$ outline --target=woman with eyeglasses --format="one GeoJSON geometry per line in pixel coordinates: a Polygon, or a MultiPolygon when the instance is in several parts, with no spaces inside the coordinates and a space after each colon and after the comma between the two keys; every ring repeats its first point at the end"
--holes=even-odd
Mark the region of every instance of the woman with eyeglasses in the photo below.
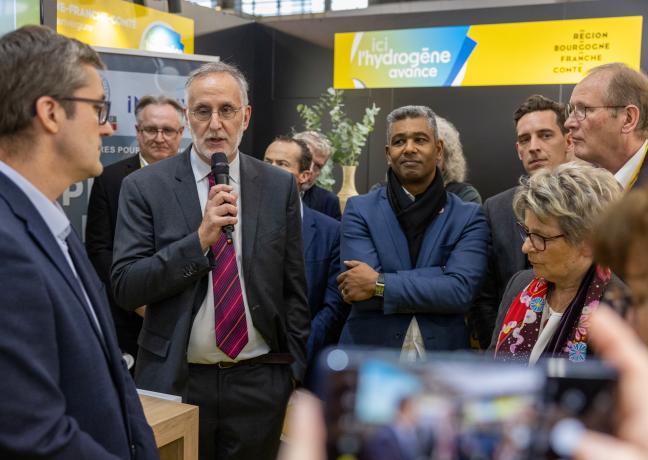
{"type": "Polygon", "coordinates": [[[621,197],[622,189],[610,172],[584,163],[571,162],[559,166],[553,170],[542,170],[530,177],[522,179],[513,201],[514,211],[519,223],[522,240],[522,249],[533,269],[520,271],[511,278],[502,299],[491,345],[497,360],[527,362],[534,365],[540,357],[562,357],[574,362],[584,362],[588,353],[588,330],[589,318],[604,293],[610,286],[623,284],[610,270],[594,263],[590,239],[597,219],[602,212],[621,197]]]}

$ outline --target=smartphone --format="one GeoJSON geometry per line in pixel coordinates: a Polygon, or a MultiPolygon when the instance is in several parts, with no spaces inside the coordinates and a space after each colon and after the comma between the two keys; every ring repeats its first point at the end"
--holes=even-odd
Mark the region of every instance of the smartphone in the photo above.
{"type": "Polygon", "coordinates": [[[430,354],[424,363],[404,363],[399,360],[400,353],[361,349],[329,349],[322,353],[319,368],[320,395],[325,403],[325,415],[328,429],[327,448],[329,458],[343,460],[412,460],[435,459],[443,460],[526,459],[532,446],[532,440],[542,406],[546,381],[545,371],[541,368],[495,362],[480,355],[464,354],[430,354]]]}

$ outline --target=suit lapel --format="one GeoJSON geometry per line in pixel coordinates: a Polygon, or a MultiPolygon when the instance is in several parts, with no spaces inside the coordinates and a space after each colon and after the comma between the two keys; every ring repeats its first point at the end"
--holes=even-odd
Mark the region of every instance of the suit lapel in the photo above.
{"type": "MultiPolygon", "coordinates": [[[[377,227],[386,229],[391,241],[393,245],[393,251],[384,251],[388,254],[398,254],[399,265],[404,269],[411,269],[411,262],[409,256],[408,242],[402,230],[394,212],[390,205],[386,195],[386,187],[382,187],[378,197],[380,212],[378,215],[382,217],[382,223],[377,227]]],[[[380,247],[377,251],[381,252],[380,247]]]]}
{"type": "MultiPolygon", "coordinates": [[[[82,306],[86,315],[90,315],[87,303],[78,280],[74,275],[58,243],[40,214],[32,204],[24,193],[8,179],[0,173],[0,193],[8,198],[7,202],[16,216],[23,221],[27,230],[31,237],[54,266],[61,274],[72,291],[82,306]]],[[[92,318],[87,317],[103,348],[104,344],[92,318]]],[[[93,291],[88,286],[87,291],[93,291]]],[[[89,292],[88,296],[92,299],[89,292]]]]}
{"type": "Polygon", "coordinates": [[[185,222],[189,232],[194,231],[199,227],[202,220],[202,216],[198,194],[194,175],[191,166],[190,160],[191,144],[186,150],[177,157],[177,165],[175,178],[176,182],[175,193],[179,203],[181,212],[183,213],[185,222]]]}
{"type": "Polygon", "coordinates": [[[253,259],[254,243],[256,240],[256,235],[258,216],[261,206],[262,194],[265,184],[253,160],[246,155],[239,152],[240,164],[240,187],[242,212],[241,219],[242,249],[243,255],[244,273],[250,273],[250,269],[249,265],[253,259]]]}
{"type": "Polygon", "coordinates": [[[303,206],[303,210],[302,231],[303,240],[304,254],[307,254],[310,247],[315,237],[317,229],[314,218],[313,211],[306,206],[303,206]]]}
{"type": "Polygon", "coordinates": [[[445,225],[451,210],[450,198],[448,198],[446,204],[442,210],[428,227],[425,232],[425,234],[419,255],[417,259],[416,267],[428,266],[434,249],[438,250],[437,237],[441,234],[441,230],[445,225]]]}

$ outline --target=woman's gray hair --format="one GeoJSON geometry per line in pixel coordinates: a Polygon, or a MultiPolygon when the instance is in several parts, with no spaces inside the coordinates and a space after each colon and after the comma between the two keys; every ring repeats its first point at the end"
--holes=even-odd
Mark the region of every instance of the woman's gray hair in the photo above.
{"type": "Polygon", "coordinates": [[[523,177],[513,199],[513,209],[518,220],[523,221],[526,209],[532,211],[542,222],[554,217],[568,242],[577,244],[586,240],[590,235],[600,215],[613,203],[621,199],[623,189],[610,172],[602,168],[598,168],[584,162],[576,161],[560,165],[553,170],[545,169],[540,170],[530,177],[523,177]]]}
{"type": "Polygon", "coordinates": [[[438,136],[443,142],[443,167],[441,170],[444,186],[451,182],[464,182],[466,175],[466,161],[464,155],[459,133],[454,125],[446,119],[437,115],[436,120],[438,132],[438,136]]]}

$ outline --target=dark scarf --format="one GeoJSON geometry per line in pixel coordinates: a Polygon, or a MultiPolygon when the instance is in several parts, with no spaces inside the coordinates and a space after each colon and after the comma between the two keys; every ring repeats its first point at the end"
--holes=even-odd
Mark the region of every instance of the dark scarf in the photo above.
{"type": "Polygon", "coordinates": [[[425,232],[433,220],[445,206],[447,198],[440,170],[437,166],[434,180],[424,192],[416,196],[413,202],[405,192],[399,180],[390,167],[388,171],[388,178],[386,191],[389,202],[407,239],[412,267],[416,266],[416,262],[421,248],[425,232]]]}

